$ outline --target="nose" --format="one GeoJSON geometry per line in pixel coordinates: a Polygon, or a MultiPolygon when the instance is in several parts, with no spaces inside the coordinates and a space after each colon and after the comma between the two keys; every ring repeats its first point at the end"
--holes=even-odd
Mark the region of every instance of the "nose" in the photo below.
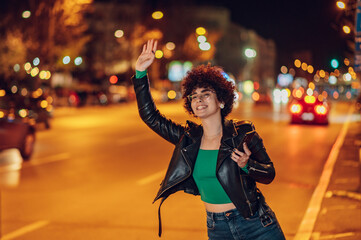
{"type": "Polygon", "coordinates": [[[202,102],[203,100],[203,96],[199,96],[196,100],[196,102],[202,102]]]}

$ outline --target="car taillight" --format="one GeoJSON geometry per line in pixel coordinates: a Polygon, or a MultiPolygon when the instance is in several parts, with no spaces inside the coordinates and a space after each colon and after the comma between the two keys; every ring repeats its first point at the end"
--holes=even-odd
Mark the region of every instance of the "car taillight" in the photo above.
{"type": "Polygon", "coordinates": [[[300,113],[302,110],[302,105],[298,104],[292,104],[290,108],[291,113],[296,114],[300,113]]]}
{"type": "Polygon", "coordinates": [[[326,115],[327,113],[327,108],[325,106],[321,105],[316,105],[315,108],[315,112],[320,115],[326,115]]]}

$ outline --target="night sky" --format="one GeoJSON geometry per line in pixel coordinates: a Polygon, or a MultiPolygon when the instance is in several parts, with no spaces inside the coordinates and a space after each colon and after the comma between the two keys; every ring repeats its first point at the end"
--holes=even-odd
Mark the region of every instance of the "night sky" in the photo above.
{"type": "Polygon", "coordinates": [[[288,66],[292,63],[294,59],[291,53],[296,51],[311,50],[313,57],[313,63],[316,68],[330,70],[329,62],[333,58],[339,58],[342,62],[348,51],[346,40],[352,40],[352,36],[348,36],[343,33],[341,23],[345,17],[342,12],[337,8],[335,0],[304,0],[300,1],[292,0],[274,0],[262,1],[258,0],[248,1],[219,1],[207,0],[209,1],[198,0],[196,4],[208,4],[227,7],[231,10],[231,20],[246,28],[255,30],[261,37],[273,39],[276,43],[278,55],[278,60],[277,65],[284,65],[288,66]]]}
{"type": "MultiPolygon", "coordinates": [[[[347,45],[347,40],[354,42],[353,37],[342,32],[342,22],[346,17],[336,6],[336,0],[232,0],[234,1],[226,0],[93,0],[96,1],[104,1],[118,3],[128,3],[141,2],[145,5],[154,9],[161,9],[164,7],[175,4],[194,5],[210,5],[226,7],[231,11],[231,20],[248,29],[253,29],[261,36],[267,39],[273,39],[277,47],[277,67],[283,65],[290,66],[294,60],[292,53],[296,51],[309,50],[312,52],[313,58],[312,64],[318,69],[330,70],[329,62],[333,58],[337,58],[342,62],[345,56],[352,56],[351,51],[347,45]]],[[[6,13],[6,8],[12,6],[11,1],[0,1],[0,12],[6,13]]],[[[353,21],[352,17],[349,18],[353,21]]]]}

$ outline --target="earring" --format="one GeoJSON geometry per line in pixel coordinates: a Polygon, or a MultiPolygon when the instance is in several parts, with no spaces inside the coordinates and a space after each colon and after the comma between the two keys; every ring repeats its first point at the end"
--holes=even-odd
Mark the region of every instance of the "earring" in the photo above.
{"type": "Polygon", "coordinates": [[[225,107],[223,103],[221,103],[220,106],[221,110],[222,109],[225,107]]]}

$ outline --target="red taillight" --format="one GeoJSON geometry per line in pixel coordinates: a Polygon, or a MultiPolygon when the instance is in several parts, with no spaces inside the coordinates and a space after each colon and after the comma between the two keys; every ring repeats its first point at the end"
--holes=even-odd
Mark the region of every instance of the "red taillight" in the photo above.
{"type": "Polygon", "coordinates": [[[320,115],[326,115],[327,113],[327,108],[323,105],[316,105],[315,108],[315,112],[320,115]]]}
{"type": "Polygon", "coordinates": [[[302,110],[302,105],[298,104],[292,104],[290,108],[291,113],[296,114],[300,113],[302,110]]]}

